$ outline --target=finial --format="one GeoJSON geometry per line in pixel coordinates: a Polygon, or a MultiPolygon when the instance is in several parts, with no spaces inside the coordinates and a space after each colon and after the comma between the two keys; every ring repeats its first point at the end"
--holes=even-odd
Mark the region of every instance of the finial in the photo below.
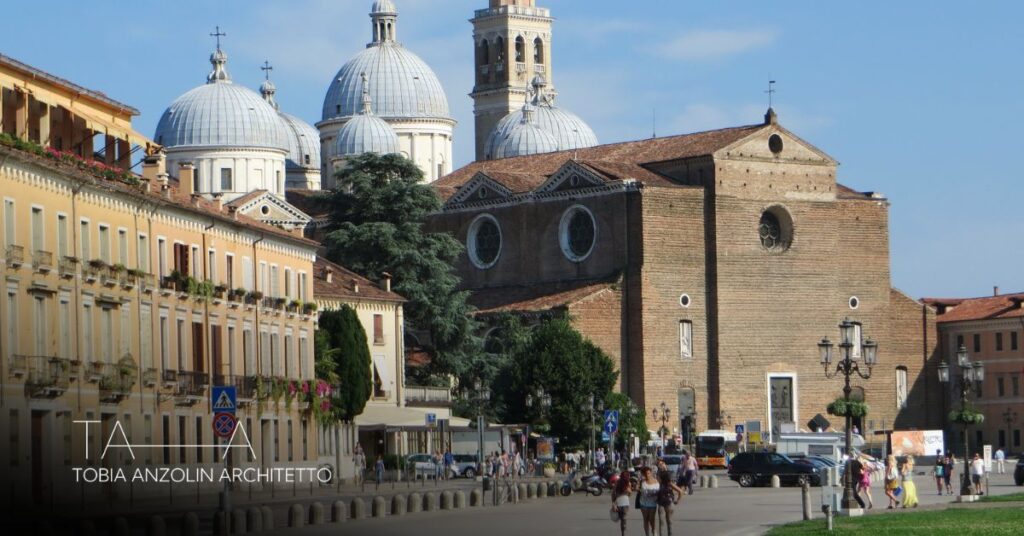
{"type": "Polygon", "coordinates": [[[270,79],[269,77],[270,71],[274,69],[269,63],[269,61],[265,61],[263,65],[259,68],[265,72],[265,80],[260,87],[260,92],[266,102],[268,102],[275,110],[279,108],[275,99],[276,87],[270,79]]]}
{"type": "Polygon", "coordinates": [[[768,90],[764,92],[768,94],[769,106],[770,110],[773,106],[773,95],[776,91],[774,88],[775,80],[769,80],[768,90]]]}
{"type": "Polygon", "coordinates": [[[221,50],[220,45],[220,37],[228,35],[226,33],[220,32],[219,25],[215,27],[215,32],[208,35],[215,37],[216,41],[216,49],[218,52],[221,50]]]}
{"type": "Polygon", "coordinates": [[[269,80],[270,73],[273,69],[272,65],[271,64],[270,65],[268,60],[265,60],[264,64],[259,68],[265,72],[265,78],[268,82],[270,79],[269,80]]]}
{"type": "Polygon", "coordinates": [[[368,75],[364,72],[360,74],[362,82],[362,115],[372,115],[372,100],[369,93],[368,82],[368,75]]]}
{"type": "Polygon", "coordinates": [[[208,76],[207,83],[230,82],[230,77],[225,68],[227,58],[227,54],[222,51],[220,44],[220,37],[227,35],[220,30],[218,25],[215,32],[209,35],[216,37],[216,48],[215,52],[211,54],[210,59],[213,69],[208,76]]]}

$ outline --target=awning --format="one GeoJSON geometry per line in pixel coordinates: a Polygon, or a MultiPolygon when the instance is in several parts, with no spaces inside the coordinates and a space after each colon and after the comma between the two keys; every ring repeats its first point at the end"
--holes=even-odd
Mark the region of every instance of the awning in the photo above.
{"type": "MultiPolygon", "coordinates": [[[[426,415],[429,411],[403,407],[367,405],[362,414],[356,417],[355,424],[363,431],[381,430],[392,431],[416,431],[428,429],[426,422],[426,415]]],[[[468,427],[471,420],[457,417],[450,417],[449,424],[453,427],[468,427]]]]}
{"type": "Polygon", "coordinates": [[[383,354],[373,354],[373,362],[381,381],[381,384],[384,390],[390,390],[393,386],[386,363],[386,356],[383,354]]]}

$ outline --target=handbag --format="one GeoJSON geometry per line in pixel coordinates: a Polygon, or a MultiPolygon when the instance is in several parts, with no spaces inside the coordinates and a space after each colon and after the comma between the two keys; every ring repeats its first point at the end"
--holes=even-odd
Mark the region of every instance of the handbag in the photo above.
{"type": "Polygon", "coordinates": [[[641,506],[640,502],[640,498],[643,492],[639,491],[636,494],[635,505],[635,509],[639,510],[641,506]]]}
{"type": "Polygon", "coordinates": [[[896,487],[893,492],[893,495],[898,497],[899,496],[900,496],[903,490],[903,488],[901,487],[896,487]]]}
{"type": "Polygon", "coordinates": [[[613,505],[609,512],[610,516],[610,521],[615,522],[619,521],[619,513],[617,507],[613,505]]]}

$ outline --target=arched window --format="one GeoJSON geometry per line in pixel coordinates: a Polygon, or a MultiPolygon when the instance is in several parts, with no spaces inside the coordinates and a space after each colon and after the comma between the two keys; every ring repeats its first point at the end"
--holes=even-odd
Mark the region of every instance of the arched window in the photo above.
{"type": "Polygon", "coordinates": [[[489,43],[485,38],[481,43],[479,51],[478,61],[478,65],[483,66],[489,65],[490,61],[490,56],[489,43]]]}
{"type": "Polygon", "coordinates": [[[902,366],[898,366],[896,369],[896,403],[897,409],[904,409],[907,407],[908,391],[908,371],[906,367],[902,366]]]}
{"type": "Polygon", "coordinates": [[[521,36],[517,36],[515,44],[515,52],[516,62],[520,63],[525,62],[525,39],[521,36]]]}
{"type": "Polygon", "coordinates": [[[495,63],[500,65],[500,64],[504,63],[505,57],[505,43],[503,38],[499,36],[495,42],[495,63]]]}
{"type": "Polygon", "coordinates": [[[542,65],[546,63],[544,57],[544,41],[539,37],[534,40],[534,64],[542,65]]]}

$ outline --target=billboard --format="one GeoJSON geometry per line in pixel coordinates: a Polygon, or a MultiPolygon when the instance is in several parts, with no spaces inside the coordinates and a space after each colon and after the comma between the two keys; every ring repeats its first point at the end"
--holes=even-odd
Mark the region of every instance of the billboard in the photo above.
{"type": "Polygon", "coordinates": [[[893,431],[891,435],[892,453],[897,456],[913,455],[914,456],[934,456],[938,450],[945,454],[943,431],[939,430],[929,430],[919,431],[893,431]]]}

